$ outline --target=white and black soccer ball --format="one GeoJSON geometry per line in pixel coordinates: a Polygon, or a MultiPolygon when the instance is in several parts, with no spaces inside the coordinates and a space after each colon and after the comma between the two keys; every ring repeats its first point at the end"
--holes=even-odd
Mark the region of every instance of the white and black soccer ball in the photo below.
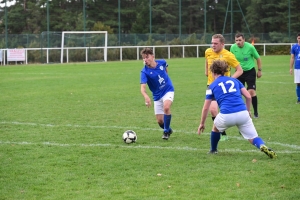
{"type": "Polygon", "coordinates": [[[122,136],[123,141],[128,144],[133,143],[137,141],[137,137],[136,133],[132,130],[128,130],[124,132],[122,136]]]}

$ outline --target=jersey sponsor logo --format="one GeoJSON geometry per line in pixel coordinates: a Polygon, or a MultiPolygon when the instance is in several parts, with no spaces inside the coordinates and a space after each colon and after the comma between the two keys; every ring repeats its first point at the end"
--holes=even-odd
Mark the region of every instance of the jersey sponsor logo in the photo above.
{"type": "Polygon", "coordinates": [[[158,74],[159,79],[158,80],[160,84],[164,83],[165,82],[164,78],[159,75],[158,74]]]}
{"type": "Polygon", "coordinates": [[[160,66],[160,70],[163,70],[164,69],[163,66],[160,66]]]}

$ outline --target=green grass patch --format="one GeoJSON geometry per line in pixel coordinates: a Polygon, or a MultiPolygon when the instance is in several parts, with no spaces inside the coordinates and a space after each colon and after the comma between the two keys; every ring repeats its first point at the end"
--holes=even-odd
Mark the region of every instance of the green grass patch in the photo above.
{"type": "Polygon", "coordinates": [[[289,56],[262,56],[263,77],[257,80],[257,89],[259,118],[253,120],[259,135],[265,140],[266,144],[277,152],[279,158],[272,160],[242,138],[235,127],[227,130],[229,141],[219,142],[219,155],[207,155],[210,145],[210,132],[213,120],[208,119],[205,133],[199,136],[196,133],[204,100],[207,79],[204,73],[204,58],[169,59],[169,72],[175,87],[175,99],[172,108],[172,127],[174,132],[168,142],[161,139],[162,131],[156,123],[153,108],[146,108],[140,92],[139,77],[143,61],[133,61],[65,64],[0,66],[0,162],[0,199],[110,199],[114,200],[123,199],[196,199],[246,199],[300,199],[299,179],[300,175],[299,168],[300,150],[299,129],[300,105],[296,105],[295,85],[289,71],[289,56]],[[138,135],[137,143],[128,145],[122,141],[123,131],[133,129],[138,135]]]}

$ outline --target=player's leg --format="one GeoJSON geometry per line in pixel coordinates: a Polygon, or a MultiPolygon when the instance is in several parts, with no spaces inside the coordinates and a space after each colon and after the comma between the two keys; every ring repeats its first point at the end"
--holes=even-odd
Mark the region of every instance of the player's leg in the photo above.
{"type": "MultiPolygon", "coordinates": [[[[218,109],[218,105],[216,100],[213,100],[211,103],[210,107],[210,111],[212,118],[213,122],[214,121],[219,111],[218,109]]],[[[221,136],[221,141],[229,140],[228,139],[228,137],[225,131],[223,132],[221,132],[222,138],[221,136]]]]}
{"type": "Polygon", "coordinates": [[[219,112],[214,121],[214,124],[211,133],[210,142],[211,140],[211,147],[209,152],[208,153],[214,154],[218,153],[218,143],[220,140],[221,136],[221,132],[223,132],[228,128],[230,127],[227,123],[228,120],[231,120],[232,116],[227,114],[228,115],[224,115],[220,113],[219,112]]]}
{"type": "Polygon", "coordinates": [[[276,158],[277,156],[275,152],[271,149],[266,146],[264,141],[258,135],[251,118],[250,117],[248,113],[248,111],[237,112],[237,123],[238,123],[237,127],[238,127],[240,132],[243,136],[246,139],[253,145],[269,156],[271,158],[276,158]]]}
{"type": "Polygon", "coordinates": [[[163,103],[164,119],[164,130],[163,139],[168,139],[172,133],[173,132],[170,126],[171,122],[172,115],[171,114],[171,107],[173,102],[174,96],[174,92],[169,92],[167,93],[166,93],[162,99],[163,99],[163,103]]]}
{"type": "MultiPolygon", "coordinates": [[[[246,71],[243,71],[243,73],[240,77],[236,78],[246,87],[245,83],[246,85],[246,78],[245,78],[247,74],[246,75],[246,71]]],[[[240,136],[241,134],[241,132],[239,131],[240,136]]]]}
{"type": "Polygon", "coordinates": [[[208,153],[212,154],[216,154],[218,153],[217,146],[218,148],[218,143],[221,137],[221,133],[219,131],[215,126],[214,124],[211,132],[210,142],[211,140],[211,147],[209,152],[208,153]]]}
{"type": "Polygon", "coordinates": [[[249,138],[249,142],[259,149],[263,152],[268,156],[271,158],[276,158],[277,156],[275,152],[270,148],[268,148],[265,144],[265,142],[261,139],[263,138],[261,138],[257,136],[257,137],[250,139],[249,138]]]}
{"type": "MultiPolygon", "coordinates": [[[[164,129],[164,115],[163,100],[161,99],[157,101],[154,101],[154,111],[158,125],[163,129],[164,129]]],[[[164,133],[162,137],[164,139],[165,139],[164,137],[164,133]]]]}
{"type": "Polygon", "coordinates": [[[299,82],[296,86],[297,102],[297,104],[300,104],[300,84],[299,82]]]}
{"type": "Polygon", "coordinates": [[[296,83],[296,90],[297,100],[297,104],[300,104],[300,70],[296,69],[294,71],[294,83],[296,83]]]}
{"type": "Polygon", "coordinates": [[[246,79],[247,89],[250,94],[252,98],[252,105],[254,113],[254,118],[258,118],[258,101],[256,91],[256,72],[255,68],[252,68],[252,69],[246,72],[245,75],[248,75],[244,78],[246,79]]]}
{"type": "Polygon", "coordinates": [[[168,100],[165,100],[163,104],[164,104],[164,131],[168,132],[170,128],[171,118],[172,117],[171,113],[171,109],[172,101],[168,100]]]}
{"type": "Polygon", "coordinates": [[[164,129],[164,118],[163,120],[164,114],[157,114],[155,115],[156,117],[157,122],[160,127],[160,128],[164,129]]]}

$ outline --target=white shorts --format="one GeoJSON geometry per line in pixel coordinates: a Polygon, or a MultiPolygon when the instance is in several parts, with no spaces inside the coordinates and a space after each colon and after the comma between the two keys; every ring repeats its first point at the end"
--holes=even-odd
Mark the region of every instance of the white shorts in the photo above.
{"type": "Polygon", "coordinates": [[[300,69],[294,69],[294,83],[300,83],[300,69]]]}
{"type": "Polygon", "coordinates": [[[173,102],[174,98],[174,92],[167,92],[162,98],[157,101],[154,101],[154,111],[155,115],[160,114],[164,114],[163,103],[165,100],[169,100],[173,102]]]}
{"type": "Polygon", "coordinates": [[[219,113],[216,117],[214,121],[214,124],[219,131],[222,132],[229,128],[233,126],[237,126],[240,132],[246,140],[247,139],[252,139],[258,137],[258,135],[251,118],[249,115],[248,111],[240,111],[240,112],[229,114],[223,114],[219,113]]]}

